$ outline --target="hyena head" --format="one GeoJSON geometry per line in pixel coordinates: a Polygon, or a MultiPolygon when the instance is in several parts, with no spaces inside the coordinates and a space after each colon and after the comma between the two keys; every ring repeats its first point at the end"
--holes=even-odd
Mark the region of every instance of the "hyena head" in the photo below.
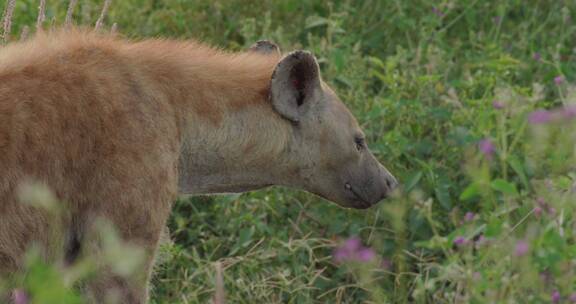
{"type": "Polygon", "coordinates": [[[355,118],[330,87],[321,80],[318,63],[311,53],[304,51],[295,51],[282,58],[274,69],[270,85],[270,97],[273,108],[283,118],[292,123],[292,143],[284,161],[292,168],[285,183],[288,186],[304,189],[345,207],[358,208],[367,208],[387,197],[398,183],[392,175],[375,157],[368,148],[364,134],[355,118]]]}

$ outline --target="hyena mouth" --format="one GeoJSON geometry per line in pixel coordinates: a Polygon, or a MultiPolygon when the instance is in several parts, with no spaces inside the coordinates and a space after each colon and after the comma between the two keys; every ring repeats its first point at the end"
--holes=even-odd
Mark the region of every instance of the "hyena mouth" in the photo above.
{"type": "Polygon", "coordinates": [[[351,193],[355,200],[353,207],[357,209],[366,209],[372,206],[373,205],[366,200],[352,187],[350,183],[346,182],[348,183],[345,183],[345,187],[348,192],[351,193]]]}

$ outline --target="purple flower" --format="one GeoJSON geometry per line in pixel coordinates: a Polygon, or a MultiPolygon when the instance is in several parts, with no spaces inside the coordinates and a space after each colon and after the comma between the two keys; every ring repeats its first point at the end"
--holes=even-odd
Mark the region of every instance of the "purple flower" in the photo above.
{"type": "Polygon", "coordinates": [[[29,300],[27,295],[25,291],[21,289],[16,289],[12,291],[12,299],[14,304],[28,304],[29,302],[29,300]]]}
{"type": "Polygon", "coordinates": [[[353,237],[348,239],[341,245],[334,250],[333,254],[334,260],[338,263],[349,261],[364,262],[369,262],[375,259],[376,255],[373,249],[366,247],[362,246],[360,238],[353,237]]]}
{"type": "Polygon", "coordinates": [[[533,55],[533,59],[536,61],[540,61],[541,59],[541,54],[539,52],[535,52],[533,55]]]}
{"type": "Polygon", "coordinates": [[[546,110],[537,110],[529,114],[528,120],[530,124],[545,124],[551,121],[552,119],[552,113],[546,110]]]}
{"type": "Polygon", "coordinates": [[[362,247],[361,240],[357,237],[353,237],[346,240],[343,245],[342,248],[350,252],[356,251],[362,247]]]}
{"type": "Polygon", "coordinates": [[[455,238],[454,241],[453,241],[456,246],[460,246],[465,245],[467,241],[466,240],[463,236],[459,236],[455,238]]]}
{"type": "Polygon", "coordinates": [[[537,204],[542,207],[546,207],[547,209],[547,204],[544,198],[540,197],[539,196],[536,200],[537,204]]]}
{"type": "Polygon", "coordinates": [[[493,106],[493,108],[498,109],[503,109],[505,107],[504,103],[500,102],[502,101],[494,100],[492,104],[493,106]]]}
{"type": "Polygon", "coordinates": [[[334,258],[337,262],[341,262],[348,259],[361,247],[361,243],[360,239],[356,237],[353,237],[348,239],[340,246],[335,249],[333,254],[334,258]]]}
{"type": "Polygon", "coordinates": [[[571,119],[576,118],[576,107],[575,105],[571,105],[571,106],[564,107],[561,112],[562,117],[563,117],[566,119],[571,119]]]}
{"type": "Polygon", "coordinates": [[[542,210],[543,211],[541,207],[537,206],[538,207],[535,207],[533,211],[535,216],[538,218],[540,218],[542,214],[542,210]]]}
{"type": "Polygon", "coordinates": [[[470,222],[474,220],[475,216],[476,215],[472,212],[467,212],[464,217],[465,222],[470,222]]]}
{"type": "Polygon", "coordinates": [[[551,122],[556,122],[564,120],[571,120],[576,118],[576,105],[571,105],[565,107],[553,109],[554,110],[548,110],[540,109],[530,113],[528,119],[531,124],[545,124],[551,122]]]}
{"type": "Polygon", "coordinates": [[[499,16],[495,16],[493,19],[493,22],[498,25],[499,24],[501,23],[502,19],[503,18],[499,16]]]}
{"type": "Polygon", "coordinates": [[[523,256],[527,253],[529,249],[529,245],[526,241],[522,240],[521,240],[516,243],[514,254],[519,257],[519,256],[523,256]]]}
{"type": "Polygon", "coordinates": [[[552,293],[551,297],[552,303],[559,303],[561,299],[561,296],[558,290],[554,290],[552,293]]]}
{"type": "Polygon", "coordinates": [[[479,142],[479,148],[480,152],[484,154],[486,158],[491,158],[495,151],[495,147],[491,140],[489,139],[484,139],[479,142]]]}
{"type": "MultiPolygon", "coordinates": [[[[541,210],[545,210],[549,215],[553,215],[556,213],[556,209],[548,204],[543,198],[538,198],[537,201],[538,206],[536,208],[540,207],[541,210]]],[[[535,211],[536,213],[536,210],[535,211]]]]}
{"type": "Polygon", "coordinates": [[[362,248],[357,252],[356,256],[356,260],[360,262],[368,262],[372,261],[375,257],[376,255],[373,249],[371,248],[362,248]]]}
{"type": "Polygon", "coordinates": [[[564,81],[564,77],[561,75],[557,76],[554,79],[555,84],[557,85],[561,85],[564,81]]]}
{"type": "Polygon", "coordinates": [[[570,301],[574,303],[576,303],[576,292],[575,292],[571,294],[569,298],[570,301]]]}

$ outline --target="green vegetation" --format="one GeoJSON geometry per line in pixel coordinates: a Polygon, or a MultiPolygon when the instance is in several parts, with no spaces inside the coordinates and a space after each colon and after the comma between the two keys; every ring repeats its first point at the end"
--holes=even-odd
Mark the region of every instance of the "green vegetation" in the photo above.
{"type": "MultiPolygon", "coordinates": [[[[152,303],[208,303],[215,291],[215,261],[223,265],[227,302],[231,303],[576,303],[576,85],[572,84],[576,76],[576,4],[572,1],[469,0],[353,1],[303,1],[125,0],[113,2],[106,23],[108,27],[115,21],[121,34],[131,38],[154,37],[196,38],[227,49],[240,50],[265,37],[278,43],[285,51],[301,48],[313,51],[320,61],[324,79],[333,85],[364,127],[371,149],[401,181],[404,193],[367,211],[345,210],[309,194],[276,188],[237,196],[189,199],[176,202],[169,224],[172,242],[164,246],[153,282],[152,303]],[[337,264],[331,255],[336,246],[356,235],[377,254],[368,262],[354,260],[337,264]]],[[[71,278],[49,280],[56,274],[33,263],[25,288],[39,299],[55,295],[41,292],[43,286],[57,293],[71,278]]],[[[19,0],[15,9],[14,34],[25,25],[34,26],[37,14],[37,1],[19,0]]],[[[78,24],[93,25],[100,13],[101,1],[80,0],[73,16],[78,24]]],[[[68,1],[49,1],[47,20],[62,24],[68,1]]],[[[72,303],[76,297],[66,292],[72,303]]]]}

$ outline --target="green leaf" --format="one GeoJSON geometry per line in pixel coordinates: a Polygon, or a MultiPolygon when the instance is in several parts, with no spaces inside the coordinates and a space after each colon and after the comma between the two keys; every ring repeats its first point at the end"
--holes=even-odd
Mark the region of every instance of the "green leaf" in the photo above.
{"type": "Polygon", "coordinates": [[[493,181],[492,180],[491,186],[493,189],[507,195],[518,196],[518,193],[516,188],[515,185],[502,179],[497,179],[493,181]]]}
{"type": "Polygon", "coordinates": [[[59,272],[54,266],[45,264],[42,260],[35,256],[32,264],[27,270],[24,284],[27,290],[32,296],[34,300],[34,303],[64,303],[71,304],[82,303],[81,299],[74,289],[67,286],[62,275],[59,272]]]}
{"type": "Polygon", "coordinates": [[[508,161],[509,164],[518,176],[523,184],[524,188],[528,189],[530,188],[527,177],[525,172],[524,167],[518,158],[514,156],[509,156],[508,161]]]}
{"type": "Polygon", "coordinates": [[[239,239],[238,243],[243,247],[247,246],[251,241],[252,237],[254,233],[254,227],[249,227],[251,228],[245,228],[241,230],[239,235],[239,239]]]}
{"type": "Polygon", "coordinates": [[[423,175],[422,171],[418,171],[410,175],[404,185],[405,185],[405,192],[410,192],[418,183],[421,179],[423,175]]]}
{"type": "Polygon", "coordinates": [[[465,201],[477,196],[480,194],[480,189],[478,185],[479,184],[473,183],[466,187],[466,188],[461,194],[459,198],[461,200],[465,201]]]}
{"type": "Polygon", "coordinates": [[[331,54],[331,63],[335,66],[337,71],[340,72],[344,70],[346,66],[346,62],[345,53],[339,49],[335,49],[331,54]]]}
{"type": "Polygon", "coordinates": [[[573,184],[573,182],[569,177],[565,176],[559,176],[556,181],[556,185],[561,189],[565,191],[567,191],[571,189],[573,184]]]}
{"type": "Polygon", "coordinates": [[[383,69],[385,68],[385,65],[383,61],[379,58],[370,56],[369,58],[368,56],[368,62],[371,64],[383,69]]]}
{"type": "Polygon", "coordinates": [[[446,248],[448,247],[450,243],[448,238],[439,236],[433,236],[432,238],[426,241],[417,241],[413,244],[417,247],[431,249],[441,249],[446,248]]]}
{"type": "Polygon", "coordinates": [[[503,222],[505,222],[501,219],[497,217],[492,217],[489,221],[486,228],[485,235],[487,237],[496,237],[500,235],[502,230],[503,222]]]}
{"type": "Polygon", "coordinates": [[[440,203],[440,204],[445,210],[449,210],[452,208],[452,204],[450,196],[449,188],[451,187],[449,180],[443,176],[440,176],[438,179],[434,190],[435,192],[436,197],[440,203]]]}
{"type": "Polygon", "coordinates": [[[255,231],[254,227],[249,227],[251,228],[245,228],[240,230],[238,239],[235,245],[233,246],[231,252],[230,250],[230,255],[232,255],[236,254],[239,250],[248,246],[252,241],[252,237],[255,231]]]}
{"type": "Polygon", "coordinates": [[[330,22],[331,21],[327,19],[322,17],[316,16],[312,16],[306,19],[306,24],[305,28],[308,29],[309,29],[321,26],[328,25],[330,22]]]}

